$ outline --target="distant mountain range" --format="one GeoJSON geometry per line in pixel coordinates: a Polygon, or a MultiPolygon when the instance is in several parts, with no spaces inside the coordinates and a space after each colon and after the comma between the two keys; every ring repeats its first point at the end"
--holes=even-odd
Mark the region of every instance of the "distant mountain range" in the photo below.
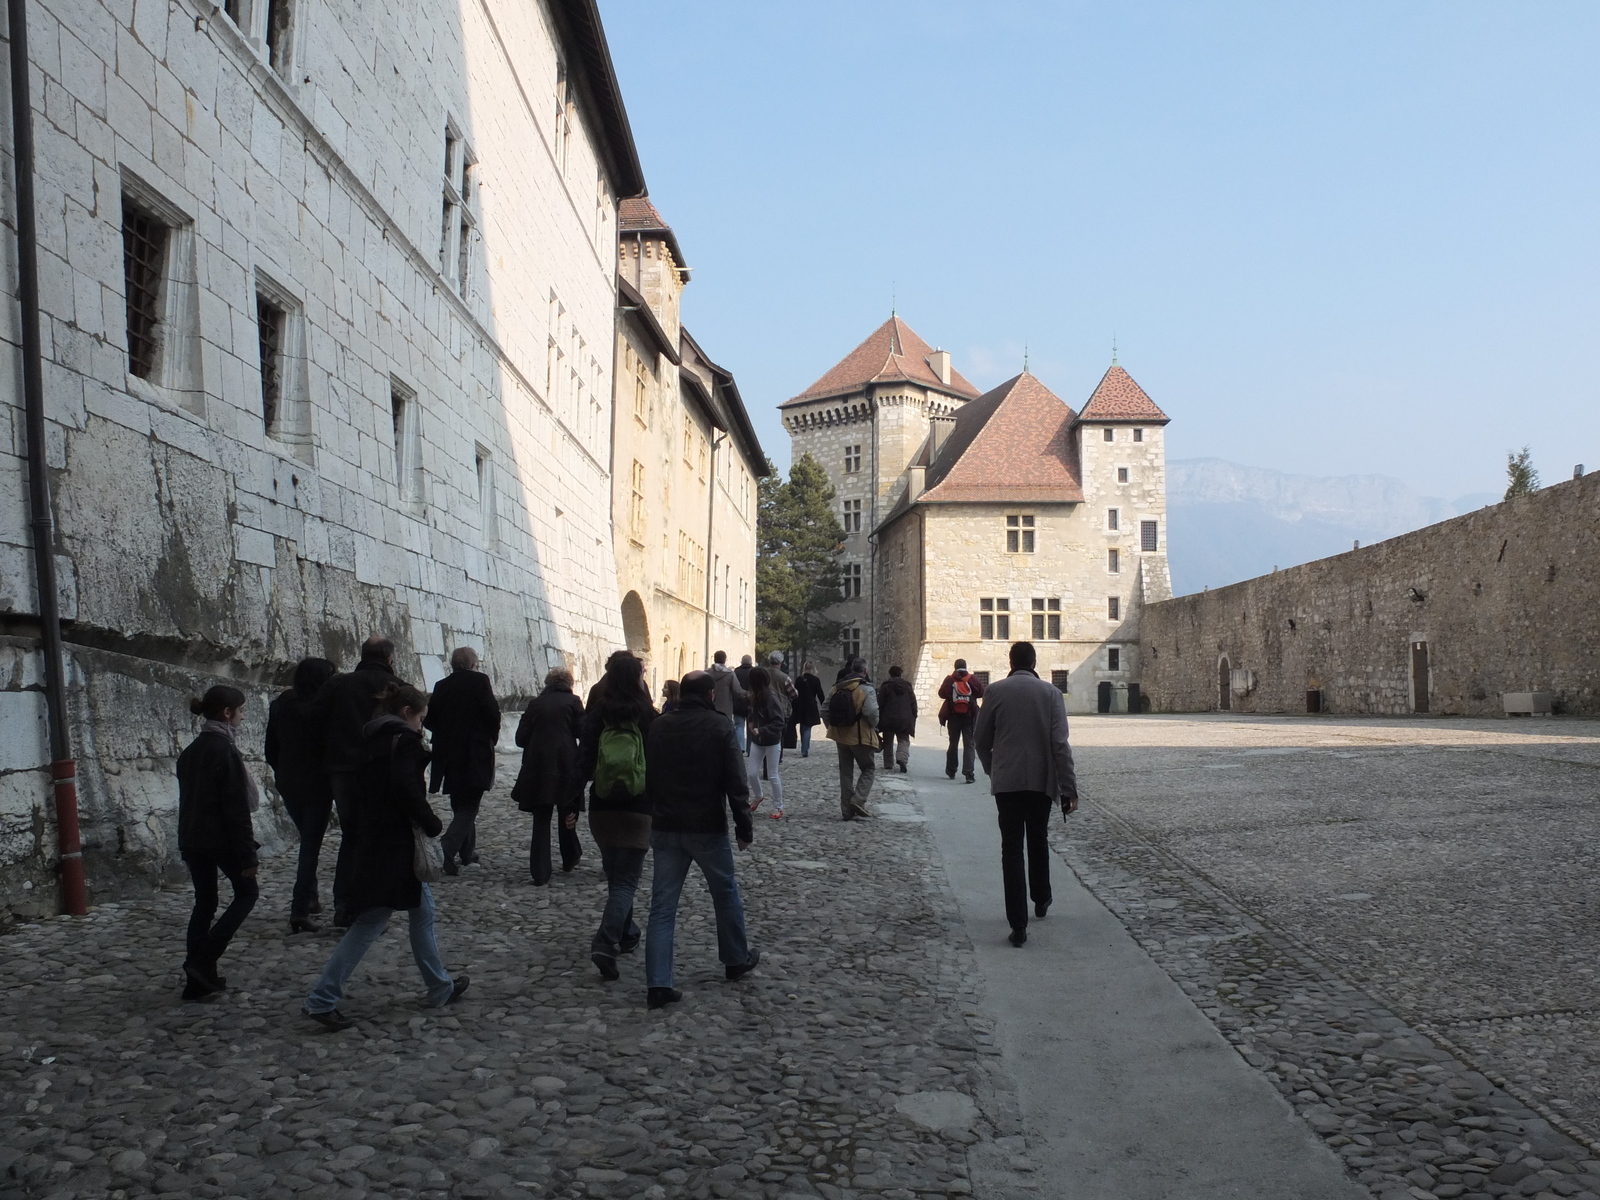
{"type": "Polygon", "coordinates": [[[1175,593],[1180,594],[1223,585],[1349,550],[1358,539],[1365,546],[1501,500],[1499,494],[1472,494],[1449,500],[1419,495],[1397,478],[1375,475],[1320,477],[1289,474],[1207,458],[1168,462],[1169,556],[1175,593]]]}

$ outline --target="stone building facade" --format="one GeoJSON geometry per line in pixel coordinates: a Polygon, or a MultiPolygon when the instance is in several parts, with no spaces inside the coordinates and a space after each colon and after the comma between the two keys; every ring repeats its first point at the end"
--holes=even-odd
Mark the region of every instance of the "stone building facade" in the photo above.
{"type": "Polygon", "coordinates": [[[1154,604],[1144,612],[1145,684],[1158,711],[1307,712],[1500,716],[1505,693],[1547,692],[1561,713],[1600,715],[1600,621],[1596,621],[1594,596],[1600,591],[1600,474],[1592,474],[1373,545],[1225,587],[1154,604]]]}
{"type": "MultiPolygon", "coordinates": [[[[899,664],[916,685],[924,712],[936,710],[935,690],[956,658],[965,658],[973,671],[1005,674],[1010,642],[1027,639],[1038,644],[1040,673],[1065,690],[1071,712],[1118,711],[1139,703],[1141,613],[1146,603],[1171,596],[1166,550],[1164,429],[1168,419],[1118,364],[1113,365],[1079,414],[1026,371],[982,396],[896,318],[804,394],[782,406],[796,455],[810,451],[834,481],[852,556],[860,555],[862,587],[858,597],[851,570],[840,612],[863,629],[859,644],[876,677],[899,664]],[[856,499],[862,503],[862,532],[855,531],[856,499]]],[[[853,636],[833,655],[813,655],[831,665],[858,645],[853,636]]]]}
{"type": "MultiPolygon", "coordinates": [[[[624,635],[609,496],[618,306],[618,198],[643,194],[644,181],[596,8],[590,0],[431,6],[396,0],[144,1],[36,0],[31,9],[46,394],[73,727],[90,882],[103,896],[118,878],[171,868],[175,756],[192,732],[185,699],[217,680],[244,686],[251,697],[243,744],[260,746],[265,701],[301,656],[320,653],[348,668],[363,637],[383,632],[399,643],[401,676],[431,685],[458,644],[478,646],[499,693],[514,707],[560,662],[588,682],[624,635]]],[[[24,885],[46,883],[52,862],[20,400],[15,385],[0,396],[0,650],[8,666],[0,692],[6,760],[0,779],[0,905],[27,907],[24,885]]],[[[0,339],[6,378],[20,379],[14,297],[0,339]]],[[[0,240],[7,292],[17,278],[10,237],[0,240]]],[[[271,845],[278,828],[264,809],[257,834],[271,845]]],[[[705,363],[706,388],[733,387],[705,363]]],[[[5,163],[5,212],[12,213],[10,161],[5,163]]]]}
{"type": "Polygon", "coordinates": [[[664,681],[706,665],[715,649],[726,649],[734,660],[754,649],[757,479],[767,474],[767,464],[732,375],[709,359],[681,322],[681,296],[690,275],[674,233],[648,199],[624,200],[620,216],[619,292],[621,317],[617,324],[613,450],[613,522],[622,619],[628,646],[644,658],[653,694],[664,681]]]}

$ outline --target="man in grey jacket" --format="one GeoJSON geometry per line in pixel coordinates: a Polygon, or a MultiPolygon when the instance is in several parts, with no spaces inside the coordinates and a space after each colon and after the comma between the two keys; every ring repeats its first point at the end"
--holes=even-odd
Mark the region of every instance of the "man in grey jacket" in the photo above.
{"type": "Polygon", "coordinates": [[[1017,642],[1010,647],[1010,675],[988,687],[976,728],[976,751],[991,784],[998,812],[1005,905],[1013,946],[1021,947],[1027,939],[1028,903],[1031,894],[1037,917],[1044,917],[1052,900],[1049,873],[1048,823],[1051,807],[1058,799],[1064,815],[1078,809],[1078,795],[1063,695],[1056,687],[1041,680],[1036,673],[1036,650],[1030,642],[1017,642]]]}
{"type": "Polygon", "coordinates": [[[713,704],[716,710],[728,718],[734,730],[741,753],[745,752],[745,721],[735,719],[735,700],[743,701],[747,694],[746,689],[742,686],[734,669],[728,667],[726,651],[718,650],[713,657],[714,661],[708,672],[714,681],[713,694],[713,704]]]}

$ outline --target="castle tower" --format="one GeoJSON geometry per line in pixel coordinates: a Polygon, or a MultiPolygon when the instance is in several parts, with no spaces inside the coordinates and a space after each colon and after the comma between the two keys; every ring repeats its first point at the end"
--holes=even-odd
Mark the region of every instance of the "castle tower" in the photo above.
{"type": "Polygon", "coordinates": [[[836,613],[847,629],[841,646],[811,648],[819,669],[854,654],[874,657],[871,615],[876,584],[873,530],[903,495],[915,463],[926,463],[952,427],[957,410],[980,392],[952,366],[949,353],[930,346],[897,316],[893,316],[805,391],[779,406],[795,459],[808,452],[823,466],[836,492],[836,509],[846,533],[845,592],[836,613]]]}

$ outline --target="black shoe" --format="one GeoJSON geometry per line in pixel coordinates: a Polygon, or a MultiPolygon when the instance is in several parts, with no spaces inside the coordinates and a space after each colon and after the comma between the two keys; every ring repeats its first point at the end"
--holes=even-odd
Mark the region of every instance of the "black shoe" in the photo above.
{"type": "Polygon", "coordinates": [[[452,993],[445,1003],[454,1005],[466,992],[470,985],[470,977],[464,974],[454,979],[452,993]]]}
{"type": "Polygon", "coordinates": [[[947,771],[946,774],[947,779],[954,780],[955,778],[955,771],[947,771]]]}
{"type": "Polygon", "coordinates": [[[618,946],[619,953],[630,953],[636,949],[640,944],[642,940],[642,934],[629,938],[625,938],[618,946]]]}
{"type": "Polygon", "coordinates": [[[183,970],[192,987],[200,990],[203,994],[218,993],[226,990],[226,980],[216,975],[214,966],[184,962],[183,970]]]}
{"type": "Polygon", "coordinates": [[[460,861],[462,866],[471,865],[478,865],[481,861],[481,857],[475,850],[469,854],[464,854],[460,855],[460,861]]]}
{"type": "Polygon", "coordinates": [[[1012,945],[1016,947],[1021,947],[1027,940],[1027,933],[1025,928],[1018,927],[1013,928],[1009,936],[1009,940],[1012,945]]]}
{"type": "Polygon", "coordinates": [[[349,913],[336,907],[332,923],[334,930],[347,930],[351,924],[351,918],[349,913]]]}
{"type": "Polygon", "coordinates": [[[306,917],[290,917],[290,931],[291,935],[306,933],[314,934],[320,932],[320,927],[306,917]]]}
{"type": "Polygon", "coordinates": [[[458,876],[460,872],[460,868],[453,859],[447,860],[443,863],[443,871],[445,875],[453,877],[458,876]]]}
{"type": "Polygon", "coordinates": [[[967,775],[963,777],[966,784],[973,784],[975,781],[975,777],[972,775],[967,775]]]}
{"type": "Polygon", "coordinates": [[[600,952],[593,952],[591,956],[591,960],[606,981],[617,981],[620,977],[620,973],[614,956],[600,952]]]}
{"type": "Polygon", "coordinates": [[[302,1009],[303,1013],[329,1031],[338,1032],[349,1028],[354,1024],[353,1020],[347,1017],[337,1009],[319,1013],[315,1013],[302,1009]]]}
{"type": "Polygon", "coordinates": [[[313,899],[308,908],[308,913],[312,915],[317,915],[323,913],[323,907],[319,899],[313,899]]]}
{"type": "Polygon", "coordinates": [[[752,950],[749,959],[744,964],[726,967],[725,972],[728,981],[737,981],[756,967],[760,960],[760,954],[758,950],[752,950]]]}
{"type": "Polygon", "coordinates": [[[908,773],[908,764],[901,763],[898,768],[900,773],[908,773]]]}
{"type": "Polygon", "coordinates": [[[668,987],[650,987],[647,992],[647,1007],[652,1010],[659,1009],[683,999],[681,991],[668,987]]]}
{"type": "Polygon", "coordinates": [[[1052,901],[1045,901],[1043,902],[1036,902],[1034,908],[1036,918],[1045,918],[1052,901]]]}
{"type": "Polygon", "coordinates": [[[182,999],[187,1002],[210,1001],[223,994],[210,989],[189,980],[182,993],[182,999]]]}
{"type": "Polygon", "coordinates": [[[571,873],[576,867],[581,860],[574,860],[573,862],[569,863],[564,862],[561,869],[563,873],[571,873]]]}

